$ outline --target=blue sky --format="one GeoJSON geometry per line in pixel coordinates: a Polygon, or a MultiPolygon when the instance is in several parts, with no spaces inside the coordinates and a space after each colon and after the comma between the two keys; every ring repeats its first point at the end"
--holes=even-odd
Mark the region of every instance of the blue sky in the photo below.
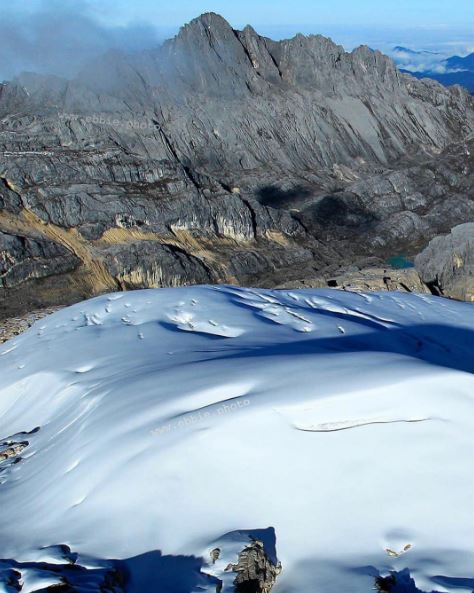
{"type": "Polygon", "coordinates": [[[451,2],[444,0],[271,0],[177,0],[173,2],[160,0],[100,0],[92,3],[96,5],[98,13],[105,19],[112,17],[116,22],[125,22],[132,19],[142,19],[150,20],[158,25],[173,25],[180,24],[203,12],[212,11],[219,12],[237,26],[250,22],[259,25],[281,25],[324,24],[354,26],[366,25],[440,27],[452,27],[461,26],[470,21],[474,22],[474,3],[470,0],[458,0],[451,2]]]}
{"type": "Polygon", "coordinates": [[[161,27],[173,27],[188,21],[203,12],[214,11],[223,15],[237,27],[249,22],[255,25],[282,26],[301,25],[333,25],[353,27],[381,25],[385,27],[403,27],[444,28],[461,27],[470,22],[474,22],[474,3],[470,0],[457,0],[453,3],[443,0],[260,0],[82,0],[64,0],[60,3],[56,0],[0,0],[1,8],[21,11],[34,10],[39,6],[64,4],[87,5],[88,9],[104,22],[115,25],[123,25],[135,21],[146,22],[161,27]]]}
{"type": "Polygon", "coordinates": [[[177,25],[189,20],[202,12],[213,11],[221,13],[236,25],[242,25],[249,21],[259,25],[334,24],[351,26],[364,25],[441,27],[459,26],[469,21],[474,21],[474,3],[470,0],[456,0],[455,4],[442,0],[334,0],[206,0],[177,0],[173,2],[160,0],[101,0],[90,3],[96,5],[97,11],[103,19],[113,18],[115,22],[125,22],[135,19],[145,19],[159,25],[177,25]]]}

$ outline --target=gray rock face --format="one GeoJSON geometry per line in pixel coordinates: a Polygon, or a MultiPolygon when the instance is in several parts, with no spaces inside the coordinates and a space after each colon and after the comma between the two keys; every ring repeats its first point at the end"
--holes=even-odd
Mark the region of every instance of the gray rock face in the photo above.
{"type": "Polygon", "coordinates": [[[185,283],[197,283],[202,284],[211,283],[216,279],[213,272],[198,258],[177,247],[167,245],[155,244],[149,241],[133,241],[128,244],[126,251],[115,245],[103,251],[103,257],[107,269],[119,283],[121,289],[125,290],[137,288],[155,288],[163,286],[179,286],[185,283]]]}
{"type": "Polygon", "coordinates": [[[474,202],[472,188],[474,184],[474,162],[472,158],[474,142],[470,139],[461,144],[452,145],[435,158],[426,159],[423,163],[395,168],[385,168],[379,173],[365,174],[363,170],[352,170],[359,178],[342,182],[337,190],[304,202],[299,208],[301,221],[314,233],[326,232],[327,237],[333,242],[337,242],[349,249],[354,242],[359,244],[359,251],[371,256],[388,257],[395,253],[418,253],[435,235],[446,233],[461,222],[474,220],[474,202]]]}
{"type": "Polygon", "coordinates": [[[416,259],[416,266],[423,281],[442,295],[466,301],[474,301],[474,222],[454,227],[449,235],[437,237],[430,242],[428,246],[416,259]]]}
{"type": "Polygon", "coordinates": [[[415,253],[433,237],[474,216],[470,190],[472,178],[469,137],[474,131],[474,98],[461,90],[400,74],[388,57],[364,47],[349,53],[321,35],[276,42],[258,35],[251,27],[236,32],[219,15],[206,14],[183,28],[177,37],[155,50],[129,55],[111,51],[71,81],[28,73],[0,88],[0,235],[3,316],[26,308],[64,303],[109,290],[206,282],[220,282],[274,286],[285,281],[328,273],[363,256],[386,257],[400,252],[415,253]]]}

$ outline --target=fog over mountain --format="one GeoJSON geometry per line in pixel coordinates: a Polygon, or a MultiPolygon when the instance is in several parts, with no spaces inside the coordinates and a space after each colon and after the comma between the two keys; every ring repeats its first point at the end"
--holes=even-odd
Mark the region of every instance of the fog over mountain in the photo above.
{"type": "Polygon", "coordinates": [[[107,26],[99,22],[91,13],[87,4],[81,1],[74,4],[48,1],[40,4],[36,9],[25,14],[2,4],[2,15],[0,21],[0,80],[7,80],[24,71],[58,75],[71,78],[88,62],[110,49],[120,49],[128,51],[138,50],[155,46],[160,42],[161,36],[158,28],[145,24],[132,24],[121,26],[107,26]]]}
{"type": "MultiPolygon", "coordinates": [[[[74,2],[70,0],[32,0],[26,4],[3,4],[0,24],[0,80],[9,80],[24,71],[57,75],[72,79],[84,65],[111,49],[122,50],[126,52],[153,48],[177,33],[183,22],[169,22],[169,15],[159,3],[145,11],[137,3],[134,10],[126,17],[120,17],[123,3],[95,3],[85,0],[74,2]],[[104,8],[100,13],[98,7],[104,8]]],[[[439,73],[439,68],[430,68],[441,60],[456,55],[465,56],[474,50],[474,29],[455,27],[399,27],[390,25],[368,26],[344,23],[334,24],[319,22],[315,12],[315,22],[288,23],[279,25],[263,19],[261,11],[254,15],[250,10],[243,18],[232,20],[234,28],[244,28],[250,21],[260,34],[278,40],[291,38],[298,34],[323,34],[350,50],[362,45],[367,45],[390,55],[405,69],[416,72],[432,70],[439,73]],[[415,50],[407,56],[391,50],[396,46],[415,50]]]]}

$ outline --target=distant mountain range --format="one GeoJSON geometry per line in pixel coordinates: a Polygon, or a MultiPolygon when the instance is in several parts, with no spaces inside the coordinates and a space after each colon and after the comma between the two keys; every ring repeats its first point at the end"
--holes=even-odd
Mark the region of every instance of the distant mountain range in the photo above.
{"type": "Polygon", "coordinates": [[[428,57],[431,59],[441,60],[442,56],[439,52],[430,51],[426,50],[417,51],[412,49],[401,46],[395,46],[392,51],[392,56],[398,61],[410,60],[424,58],[428,57]]]}
{"type": "Polygon", "coordinates": [[[474,71],[465,71],[441,73],[429,72],[411,72],[402,69],[402,72],[411,74],[419,79],[430,78],[435,80],[446,86],[460,85],[462,86],[474,94],[474,71]]]}
{"type": "Polygon", "coordinates": [[[447,67],[450,69],[468,70],[474,73],[474,53],[473,53],[465,57],[453,56],[455,57],[450,58],[446,61],[447,67]]]}
{"type": "Polygon", "coordinates": [[[458,84],[464,87],[474,94],[474,52],[466,57],[456,56],[446,58],[442,53],[424,50],[417,51],[401,46],[393,47],[391,54],[401,71],[412,75],[419,79],[430,78],[435,80],[446,86],[452,86],[458,84]]]}

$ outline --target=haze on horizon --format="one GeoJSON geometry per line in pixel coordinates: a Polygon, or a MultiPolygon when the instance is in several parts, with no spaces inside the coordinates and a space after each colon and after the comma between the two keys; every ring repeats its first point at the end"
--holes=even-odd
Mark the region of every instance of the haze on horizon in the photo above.
{"type": "Polygon", "coordinates": [[[447,56],[458,54],[465,55],[474,51],[474,25],[466,27],[465,23],[474,22],[474,4],[469,0],[458,0],[455,9],[442,0],[401,0],[381,3],[374,0],[340,0],[336,3],[325,0],[294,0],[291,4],[284,0],[242,0],[238,3],[230,3],[226,0],[180,0],[174,3],[157,0],[34,0],[13,3],[9,0],[0,0],[2,19],[0,23],[0,79],[10,79],[24,70],[55,74],[68,77],[72,76],[88,61],[109,49],[138,50],[155,46],[177,33],[181,26],[204,12],[216,12],[222,15],[237,29],[250,23],[261,34],[277,39],[294,36],[298,31],[305,34],[318,33],[328,36],[349,50],[359,45],[366,44],[390,54],[392,48],[397,45],[436,51],[447,56]]]}

